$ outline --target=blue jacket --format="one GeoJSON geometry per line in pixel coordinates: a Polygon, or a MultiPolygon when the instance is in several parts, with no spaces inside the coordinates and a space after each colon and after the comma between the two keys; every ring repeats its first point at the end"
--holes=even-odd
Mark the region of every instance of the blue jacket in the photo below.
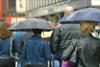
{"type": "Polygon", "coordinates": [[[23,42],[27,40],[33,35],[29,32],[14,32],[12,37],[14,41],[14,42],[18,48],[19,49],[23,48],[22,47],[22,42],[25,43],[23,42]]]}
{"type": "Polygon", "coordinates": [[[51,58],[51,53],[50,48],[48,44],[48,42],[47,42],[41,38],[41,37],[37,35],[33,35],[31,39],[30,37],[30,40],[26,41],[28,42],[25,42],[22,52],[22,61],[32,64],[43,64],[47,62],[47,60],[50,60],[51,58]]]}
{"type": "Polygon", "coordinates": [[[1,38],[0,41],[0,59],[9,59],[10,57],[10,42],[9,38],[1,38]]]}
{"type": "Polygon", "coordinates": [[[16,47],[16,49],[18,53],[18,55],[17,55],[19,59],[18,61],[22,60],[20,59],[21,57],[21,52],[25,41],[29,39],[30,37],[31,39],[32,33],[30,32],[20,32],[16,31],[18,32],[14,32],[12,37],[15,45],[16,47]]]}

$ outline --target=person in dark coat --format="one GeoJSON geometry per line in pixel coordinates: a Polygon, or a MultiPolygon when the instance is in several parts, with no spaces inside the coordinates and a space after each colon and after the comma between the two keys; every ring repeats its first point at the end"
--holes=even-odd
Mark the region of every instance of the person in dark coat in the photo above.
{"type": "Polygon", "coordinates": [[[30,39],[25,42],[22,52],[22,57],[21,55],[22,60],[22,64],[26,65],[24,66],[23,67],[27,66],[25,67],[28,67],[29,64],[29,67],[31,67],[31,65],[34,65],[32,67],[47,67],[47,61],[51,60],[52,59],[51,54],[50,48],[48,42],[43,39],[40,35],[41,35],[42,30],[36,29],[38,30],[33,30],[34,34],[30,39]]]}
{"type": "MultiPolygon", "coordinates": [[[[73,55],[75,61],[76,58],[77,59],[79,60],[76,62],[77,61],[73,62],[78,64],[73,66],[76,67],[99,67],[100,65],[100,53],[99,55],[100,51],[100,39],[97,38],[92,35],[92,32],[96,31],[95,30],[95,22],[81,22],[80,25],[81,32],[85,34],[83,38],[81,38],[78,40],[73,42],[73,44],[70,44],[68,47],[69,50],[70,49],[70,51],[68,50],[66,52],[66,58],[68,59],[70,52],[71,52],[73,51],[74,48],[74,51],[77,53],[75,54],[74,52],[74,57],[73,55]],[[76,51],[75,49],[76,47],[77,49],[76,51]],[[84,24],[87,23],[87,25],[84,24]]],[[[71,63],[72,62],[74,61],[70,59],[71,63]]]]}
{"type": "Polygon", "coordinates": [[[58,54],[57,55],[55,58],[59,60],[60,60],[62,56],[63,50],[67,48],[68,42],[70,40],[74,39],[78,39],[80,37],[79,26],[80,28],[79,24],[64,24],[56,28],[55,29],[52,34],[51,38],[50,43],[51,52],[54,54],[58,54]]]}

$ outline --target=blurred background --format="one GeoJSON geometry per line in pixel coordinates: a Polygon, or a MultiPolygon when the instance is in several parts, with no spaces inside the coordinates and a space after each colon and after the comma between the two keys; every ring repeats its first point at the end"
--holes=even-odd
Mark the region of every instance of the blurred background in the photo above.
{"type": "Polygon", "coordinates": [[[100,5],[100,0],[0,0],[0,21],[2,21],[6,22],[10,24],[15,23],[19,21],[24,20],[27,18],[35,17],[37,18],[41,18],[47,20],[49,20],[50,21],[52,25],[56,26],[60,23],[58,23],[60,18],[61,19],[64,15],[64,9],[68,6],[69,6],[73,7],[75,11],[86,7],[98,7],[99,9],[100,5]]]}

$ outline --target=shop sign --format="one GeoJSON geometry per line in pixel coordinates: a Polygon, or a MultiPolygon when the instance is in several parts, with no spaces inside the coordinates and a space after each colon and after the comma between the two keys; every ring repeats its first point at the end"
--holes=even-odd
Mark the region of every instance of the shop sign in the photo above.
{"type": "Polygon", "coordinates": [[[24,18],[26,17],[12,17],[8,16],[7,18],[6,16],[6,22],[10,24],[11,24],[19,22],[26,19],[24,18]]]}
{"type": "Polygon", "coordinates": [[[16,12],[19,13],[25,13],[26,11],[26,0],[16,0],[16,12]]]}

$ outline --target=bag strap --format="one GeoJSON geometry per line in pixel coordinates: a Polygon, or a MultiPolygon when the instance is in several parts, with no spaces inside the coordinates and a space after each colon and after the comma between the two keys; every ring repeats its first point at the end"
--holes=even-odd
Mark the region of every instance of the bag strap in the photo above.
{"type": "Polygon", "coordinates": [[[76,42],[76,50],[75,48],[76,54],[76,60],[75,67],[79,66],[78,65],[79,60],[80,56],[79,58],[79,52],[80,50],[78,46],[79,44],[80,39],[79,38],[76,42]]]}

